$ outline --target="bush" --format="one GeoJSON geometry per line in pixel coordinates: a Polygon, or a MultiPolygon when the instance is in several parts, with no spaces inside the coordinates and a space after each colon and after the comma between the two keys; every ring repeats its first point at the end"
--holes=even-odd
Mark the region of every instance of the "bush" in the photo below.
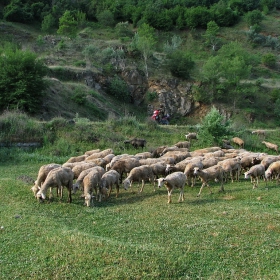
{"type": "Polygon", "coordinates": [[[245,17],[246,23],[247,21],[248,26],[252,26],[256,24],[258,24],[259,25],[264,18],[264,17],[260,11],[258,10],[254,10],[252,11],[247,13],[245,17]]]}
{"type": "Polygon", "coordinates": [[[277,59],[275,55],[271,53],[266,53],[268,54],[264,54],[262,57],[262,62],[265,66],[270,67],[274,67],[276,65],[276,61],[277,59]]]}
{"type": "Polygon", "coordinates": [[[100,24],[104,26],[106,26],[113,27],[115,24],[114,16],[112,12],[108,10],[105,10],[103,11],[97,15],[97,19],[100,24]]]}
{"type": "Polygon", "coordinates": [[[130,93],[128,87],[128,85],[121,79],[117,76],[115,76],[109,83],[108,90],[108,94],[109,94],[120,100],[127,102],[129,102],[131,99],[130,93]]]}

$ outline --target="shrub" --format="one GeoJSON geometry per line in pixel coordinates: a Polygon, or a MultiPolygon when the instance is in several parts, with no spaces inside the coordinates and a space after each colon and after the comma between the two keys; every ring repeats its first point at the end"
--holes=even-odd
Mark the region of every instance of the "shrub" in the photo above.
{"type": "Polygon", "coordinates": [[[81,89],[77,89],[73,92],[75,93],[71,96],[71,100],[72,100],[78,104],[79,105],[84,105],[86,101],[86,93],[80,90],[81,89]]]}
{"type": "Polygon", "coordinates": [[[128,86],[122,79],[117,76],[114,76],[109,83],[108,90],[108,94],[109,94],[120,100],[127,102],[129,102],[131,97],[130,94],[128,86]]]}
{"type": "Polygon", "coordinates": [[[271,53],[266,53],[268,54],[264,54],[262,57],[262,63],[266,66],[270,67],[274,67],[276,65],[276,61],[277,59],[275,55],[271,53]]]}
{"type": "Polygon", "coordinates": [[[113,27],[115,24],[114,16],[112,12],[109,10],[105,10],[103,11],[97,15],[97,19],[100,24],[104,26],[106,26],[113,27]]]}
{"type": "Polygon", "coordinates": [[[249,12],[245,15],[245,19],[248,25],[248,26],[252,26],[256,24],[260,24],[260,23],[264,18],[264,17],[261,12],[262,11],[256,10],[254,10],[249,12]]]}

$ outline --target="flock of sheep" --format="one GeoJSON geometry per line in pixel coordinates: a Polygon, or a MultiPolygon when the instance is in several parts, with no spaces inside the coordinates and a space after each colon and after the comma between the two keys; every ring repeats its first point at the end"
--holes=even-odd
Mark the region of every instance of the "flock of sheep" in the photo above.
{"type": "MultiPolygon", "coordinates": [[[[213,181],[221,183],[220,191],[224,191],[224,182],[238,180],[243,172],[246,179],[250,178],[254,188],[257,187],[260,179],[269,180],[274,178],[278,179],[280,172],[280,155],[272,155],[265,153],[257,153],[246,151],[244,147],[244,141],[237,137],[232,138],[231,142],[238,145],[238,148],[233,148],[229,142],[224,143],[225,147],[211,147],[190,151],[190,142],[197,138],[196,133],[188,133],[185,140],[170,146],[161,146],[150,152],[143,152],[132,155],[127,154],[115,155],[112,149],[86,151],[83,155],[69,158],[63,165],[53,163],[41,166],[38,173],[37,179],[31,189],[39,201],[45,200],[49,191],[49,199],[53,198],[53,188],[57,189],[57,195],[62,199],[64,186],[68,191],[68,202],[72,202],[72,194],[80,191],[86,206],[93,206],[94,197],[99,202],[110,197],[113,188],[115,187],[117,198],[121,184],[125,190],[132,189],[133,183],[137,182],[141,193],[147,181],[154,185],[154,191],[156,186],[160,187],[165,186],[168,193],[168,203],[171,203],[171,196],[174,189],[180,189],[179,202],[184,200],[184,188],[186,184],[192,187],[196,185],[198,178],[202,183],[198,195],[199,197],[204,187],[208,186],[211,192],[209,182],[213,181]]],[[[278,145],[263,141],[268,148],[278,152],[278,145]]],[[[259,130],[251,132],[254,134],[263,135],[264,131],[259,130]]],[[[139,142],[146,144],[145,140],[139,142]]]]}

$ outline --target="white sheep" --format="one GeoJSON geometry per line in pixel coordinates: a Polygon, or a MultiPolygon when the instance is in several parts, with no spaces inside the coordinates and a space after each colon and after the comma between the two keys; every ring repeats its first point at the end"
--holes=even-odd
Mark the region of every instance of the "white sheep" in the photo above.
{"type": "Polygon", "coordinates": [[[253,185],[253,189],[258,187],[259,181],[260,178],[263,177],[265,178],[265,169],[264,165],[260,164],[257,164],[253,166],[248,171],[244,173],[245,179],[247,179],[251,178],[251,181],[253,185]]]}
{"type": "Polygon", "coordinates": [[[241,167],[240,158],[229,158],[227,159],[226,159],[217,163],[217,165],[221,166],[223,170],[224,174],[225,182],[227,179],[227,175],[229,174],[231,178],[231,181],[233,184],[234,180],[234,173],[236,176],[236,180],[239,181],[240,171],[241,173],[241,167]]]}
{"type": "Polygon", "coordinates": [[[265,169],[267,169],[271,163],[275,162],[279,160],[280,160],[280,156],[270,155],[268,155],[262,158],[264,159],[261,160],[261,164],[264,165],[265,169]]]}
{"type": "Polygon", "coordinates": [[[269,149],[276,151],[277,155],[278,153],[278,145],[277,144],[269,143],[271,142],[262,141],[263,144],[265,144],[265,146],[269,149]]]}
{"type": "Polygon", "coordinates": [[[89,161],[93,159],[99,158],[103,158],[108,155],[113,153],[113,150],[111,149],[105,149],[105,150],[95,153],[94,153],[87,157],[87,161],[89,161]]]}
{"type": "Polygon", "coordinates": [[[276,161],[272,163],[271,163],[267,169],[266,168],[265,174],[265,178],[268,179],[272,179],[270,178],[275,177],[277,182],[278,182],[280,173],[280,161],[276,161]]]}
{"type": "MultiPolygon", "coordinates": [[[[140,184],[141,181],[143,183],[139,192],[142,192],[146,181],[154,182],[154,174],[151,167],[148,165],[140,165],[142,166],[135,167],[130,171],[127,177],[123,182],[124,189],[126,190],[130,187],[132,190],[132,186],[133,182],[138,182],[138,188],[140,184]]],[[[155,192],[155,187],[154,190],[155,192]]]]}
{"type": "Polygon", "coordinates": [[[180,193],[179,197],[178,202],[183,201],[184,201],[184,187],[186,183],[187,179],[186,175],[182,172],[175,172],[168,175],[165,178],[161,178],[157,179],[158,183],[158,187],[162,187],[164,185],[166,186],[168,193],[168,203],[171,203],[171,196],[174,189],[176,188],[180,189],[180,193]]]}
{"type": "Polygon", "coordinates": [[[108,191],[107,197],[109,198],[113,187],[115,184],[116,188],[116,197],[118,197],[119,191],[119,185],[120,175],[117,171],[113,170],[110,170],[108,171],[102,175],[100,184],[99,193],[99,200],[101,203],[102,195],[106,194],[107,189],[108,191]]]}
{"type": "Polygon", "coordinates": [[[223,171],[222,167],[218,165],[214,165],[214,166],[204,169],[200,169],[197,167],[194,168],[194,174],[200,177],[201,181],[202,181],[202,185],[199,192],[197,196],[201,196],[200,195],[204,186],[207,185],[207,186],[210,190],[211,195],[212,193],[212,192],[208,182],[212,180],[221,182],[221,186],[220,191],[224,191],[223,182],[223,171]]]}
{"type": "Polygon", "coordinates": [[[188,141],[181,141],[174,144],[174,146],[177,146],[179,148],[186,148],[190,149],[190,147],[191,143],[188,141]]]}
{"type": "Polygon", "coordinates": [[[101,175],[99,171],[95,170],[93,170],[87,174],[84,178],[83,181],[84,189],[84,193],[85,205],[89,207],[92,206],[93,198],[94,198],[93,193],[93,189],[95,192],[96,197],[97,199],[98,192],[98,188],[100,185],[102,175],[101,175]]]}
{"type": "Polygon", "coordinates": [[[82,171],[79,175],[76,181],[73,185],[73,193],[75,194],[78,189],[83,190],[83,181],[84,177],[90,173],[91,171],[95,170],[99,172],[100,172],[101,176],[105,173],[105,169],[103,167],[99,166],[96,166],[92,167],[82,171]]]}
{"type": "Polygon", "coordinates": [[[49,164],[41,166],[38,172],[37,178],[35,182],[33,187],[31,187],[31,191],[32,190],[35,197],[36,199],[36,195],[39,190],[39,189],[44,182],[47,176],[50,171],[56,168],[61,167],[61,165],[60,164],[52,163],[50,164],[49,164]]]}
{"type": "Polygon", "coordinates": [[[177,163],[191,156],[190,153],[191,152],[185,151],[186,152],[178,151],[169,151],[167,152],[163,155],[160,157],[159,158],[159,159],[163,159],[168,157],[169,158],[173,158],[175,162],[176,163],[177,163]]]}
{"type": "Polygon", "coordinates": [[[189,140],[193,139],[197,140],[197,133],[189,133],[185,135],[186,139],[189,140]]]}
{"type": "Polygon", "coordinates": [[[85,155],[88,156],[89,156],[95,153],[98,153],[102,150],[98,149],[93,149],[95,150],[90,150],[85,152],[85,155]]]}
{"type": "Polygon", "coordinates": [[[194,173],[194,168],[197,167],[201,169],[203,168],[203,165],[200,159],[197,160],[193,161],[192,161],[187,164],[185,168],[184,173],[186,176],[187,177],[188,185],[191,185],[191,187],[195,187],[194,186],[196,182],[196,175],[194,173]]]}
{"type": "Polygon", "coordinates": [[[161,176],[164,175],[165,177],[166,173],[166,169],[167,165],[165,162],[156,162],[158,163],[151,164],[150,167],[151,167],[154,174],[156,178],[159,178],[160,174],[161,176]]]}
{"type": "Polygon", "coordinates": [[[94,164],[96,163],[90,162],[82,162],[79,164],[75,165],[72,169],[72,170],[74,174],[74,179],[77,179],[82,171],[86,170],[87,169],[91,168],[98,165],[94,164]]]}
{"type": "Polygon", "coordinates": [[[152,153],[150,152],[143,152],[141,153],[134,154],[136,155],[134,156],[140,159],[143,159],[152,158],[152,153]]]}
{"type": "Polygon", "coordinates": [[[71,157],[65,162],[68,163],[81,162],[85,160],[88,156],[86,155],[79,155],[81,156],[71,157]]]}
{"type": "Polygon", "coordinates": [[[46,191],[47,193],[48,188],[57,187],[60,191],[61,189],[61,198],[59,199],[62,199],[62,186],[66,186],[68,190],[68,202],[71,203],[72,201],[71,193],[73,186],[73,182],[74,174],[72,170],[70,168],[66,167],[59,167],[54,169],[53,169],[49,172],[45,181],[36,195],[37,199],[40,200],[45,200],[46,196],[46,191]]]}
{"type": "Polygon", "coordinates": [[[266,135],[266,131],[264,130],[259,129],[257,130],[252,131],[252,134],[255,134],[259,136],[265,136],[266,135]]]}

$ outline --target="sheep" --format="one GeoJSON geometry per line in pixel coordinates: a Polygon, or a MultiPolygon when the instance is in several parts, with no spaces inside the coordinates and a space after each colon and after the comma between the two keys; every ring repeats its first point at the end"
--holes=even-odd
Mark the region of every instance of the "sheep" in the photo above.
{"type": "Polygon", "coordinates": [[[189,133],[185,135],[185,136],[187,140],[191,140],[192,139],[197,140],[197,133],[189,133]]]}
{"type": "Polygon", "coordinates": [[[260,163],[259,157],[258,156],[254,154],[251,154],[243,157],[241,157],[240,162],[242,170],[247,171],[253,166],[260,163]]]}
{"type": "Polygon", "coordinates": [[[231,141],[239,146],[239,148],[244,148],[244,142],[241,138],[237,137],[233,137],[231,140],[231,141]]]}
{"type": "Polygon", "coordinates": [[[123,173],[128,173],[135,167],[136,167],[140,166],[140,162],[139,159],[135,158],[123,158],[114,163],[114,164],[111,168],[112,170],[116,170],[120,175],[120,182],[122,182],[123,173]]]}
{"type": "Polygon", "coordinates": [[[158,163],[151,164],[150,167],[151,167],[154,174],[156,178],[159,178],[159,175],[164,175],[165,177],[166,173],[166,169],[167,165],[165,162],[156,162],[158,163]]]}
{"type": "Polygon", "coordinates": [[[166,170],[166,174],[168,174],[173,172],[177,172],[179,171],[184,172],[185,169],[187,164],[193,161],[201,160],[204,158],[200,156],[198,157],[188,157],[181,161],[175,164],[176,165],[167,164],[166,170]]]}
{"type": "Polygon", "coordinates": [[[179,151],[169,151],[167,152],[158,159],[162,159],[168,157],[174,158],[175,162],[176,163],[177,163],[185,159],[186,158],[191,156],[189,152],[187,151],[183,152],[179,151]]]}
{"type": "Polygon", "coordinates": [[[87,161],[89,161],[93,159],[99,158],[103,158],[108,155],[113,153],[113,150],[111,149],[107,149],[96,153],[94,153],[87,157],[87,161]]]}
{"type": "Polygon", "coordinates": [[[110,163],[115,156],[113,153],[111,153],[107,155],[102,159],[106,162],[106,164],[110,163]]]}
{"type": "Polygon", "coordinates": [[[39,189],[44,182],[47,176],[50,171],[56,168],[61,167],[61,165],[59,164],[52,163],[50,164],[44,165],[40,167],[37,177],[36,181],[34,182],[34,186],[30,189],[32,190],[35,197],[36,199],[36,195],[39,190],[39,189]]]}
{"type": "Polygon", "coordinates": [[[266,135],[266,131],[264,130],[259,129],[251,132],[253,133],[251,134],[255,134],[259,136],[265,136],[266,135]]]}
{"type": "Polygon", "coordinates": [[[87,174],[84,178],[83,181],[84,189],[84,193],[85,205],[88,207],[92,206],[92,204],[94,196],[92,194],[94,189],[96,197],[96,199],[98,194],[97,189],[100,185],[101,179],[102,176],[98,170],[93,170],[87,174]]]}
{"type": "Polygon", "coordinates": [[[244,173],[245,179],[247,179],[251,178],[251,181],[253,185],[253,189],[258,187],[260,177],[265,176],[265,169],[264,165],[260,164],[257,164],[253,166],[248,171],[244,173]]]}
{"type": "MultiPolygon", "coordinates": [[[[142,166],[135,167],[130,171],[128,176],[127,177],[123,182],[124,189],[126,190],[130,187],[132,190],[132,183],[135,181],[139,182],[138,183],[138,188],[140,184],[141,181],[143,183],[139,192],[141,193],[142,192],[146,181],[154,182],[154,175],[153,171],[151,167],[147,165],[140,165],[142,166]]],[[[155,192],[155,187],[154,190],[155,192]]]]}
{"type": "Polygon", "coordinates": [[[167,146],[161,146],[152,151],[152,156],[153,158],[157,158],[161,156],[159,155],[161,155],[163,151],[167,146]]]}
{"type": "Polygon", "coordinates": [[[204,169],[215,165],[219,162],[219,159],[214,157],[209,157],[211,158],[203,158],[202,161],[203,167],[204,169]]]}
{"type": "Polygon", "coordinates": [[[188,141],[180,141],[181,142],[177,142],[176,144],[173,145],[176,146],[179,148],[186,148],[190,149],[190,142],[188,141]]]}
{"type": "MultiPolygon", "coordinates": [[[[66,186],[68,190],[68,202],[71,203],[72,201],[71,191],[73,187],[73,183],[74,175],[73,171],[70,168],[66,167],[57,167],[59,168],[52,169],[48,174],[45,181],[36,195],[37,199],[41,201],[46,199],[46,195],[47,189],[51,187],[56,187],[60,190],[62,190],[62,186],[66,186]]],[[[60,199],[62,199],[62,191],[61,191],[61,195],[60,199]]]]}
{"type": "Polygon", "coordinates": [[[278,182],[279,178],[280,170],[280,161],[276,161],[272,163],[271,163],[267,169],[266,168],[265,174],[265,178],[267,179],[271,179],[274,175],[278,182]]]}
{"type": "Polygon", "coordinates": [[[187,164],[185,168],[184,173],[186,176],[188,181],[188,185],[191,185],[191,187],[194,187],[196,180],[196,175],[194,173],[194,168],[197,167],[201,169],[203,168],[203,162],[202,164],[201,160],[196,160],[198,161],[193,161],[187,164]]]}
{"type": "Polygon", "coordinates": [[[98,153],[102,150],[98,149],[93,149],[95,150],[90,150],[85,152],[85,155],[89,156],[95,153],[98,153]]]}
{"type": "Polygon", "coordinates": [[[176,146],[168,146],[170,147],[166,147],[160,155],[161,156],[162,156],[168,152],[171,151],[187,152],[189,152],[189,149],[187,148],[179,148],[176,146]]]}
{"type": "Polygon", "coordinates": [[[182,172],[175,172],[173,173],[168,175],[164,178],[161,178],[157,179],[158,183],[158,187],[162,187],[164,183],[165,187],[166,186],[168,193],[168,203],[171,203],[171,196],[174,189],[176,188],[180,189],[180,193],[179,197],[178,202],[183,201],[184,201],[184,187],[186,183],[187,179],[187,176],[182,172]]]}
{"type": "Polygon", "coordinates": [[[277,155],[278,153],[278,145],[268,142],[264,141],[262,141],[262,144],[266,144],[264,145],[269,149],[276,151],[277,155]]]}
{"type": "Polygon", "coordinates": [[[224,191],[223,182],[223,171],[222,167],[218,165],[214,165],[214,166],[205,169],[201,169],[197,167],[194,168],[194,174],[200,177],[201,181],[202,181],[202,185],[199,192],[197,196],[199,197],[201,194],[202,190],[205,185],[207,185],[210,190],[211,195],[212,193],[211,189],[208,183],[211,180],[219,181],[221,182],[221,186],[220,191],[224,191]]]}
{"type": "Polygon", "coordinates": [[[146,146],[146,142],[148,142],[144,139],[132,138],[134,139],[129,140],[125,140],[124,143],[126,144],[130,144],[136,149],[140,147],[142,147],[142,149],[146,146]]]}
{"type": "Polygon", "coordinates": [[[62,166],[64,167],[68,167],[72,169],[74,169],[72,168],[83,163],[86,163],[83,161],[81,162],[67,163],[63,163],[62,166]]]}
{"type": "Polygon", "coordinates": [[[150,165],[160,162],[169,163],[174,164],[174,158],[166,157],[162,158],[156,158],[140,159],[139,161],[140,165],[150,165]]]}
{"type": "Polygon", "coordinates": [[[268,155],[262,158],[264,159],[261,160],[261,164],[265,167],[266,170],[268,168],[270,164],[276,161],[280,160],[280,156],[268,155]]]}
{"type": "Polygon", "coordinates": [[[117,155],[113,157],[111,161],[107,164],[106,165],[106,171],[110,170],[114,163],[118,161],[119,159],[127,157],[132,157],[131,155],[127,154],[120,154],[122,155],[117,155]]]}
{"type": "Polygon", "coordinates": [[[81,156],[71,157],[66,161],[66,163],[70,163],[81,162],[85,160],[88,156],[86,155],[79,155],[81,156]]]}
{"type": "Polygon", "coordinates": [[[140,159],[143,159],[152,158],[152,153],[150,152],[143,152],[141,153],[134,154],[136,155],[134,156],[140,159]]]}
{"type": "Polygon", "coordinates": [[[101,176],[105,173],[105,169],[103,167],[99,166],[96,166],[92,167],[82,171],[79,175],[76,181],[73,185],[73,193],[75,194],[78,189],[83,189],[83,181],[84,177],[90,173],[91,171],[95,170],[99,172],[100,172],[101,176]]]}
{"type": "Polygon", "coordinates": [[[82,171],[92,167],[97,166],[95,163],[91,162],[82,162],[81,164],[75,165],[72,169],[72,170],[74,174],[74,179],[77,179],[82,171]]]}
{"type": "Polygon", "coordinates": [[[94,158],[96,159],[87,160],[87,158],[85,162],[92,163],[93,163],[104,168],[105,168],[107,163],[104,159],[105,158],[94,158]]]}
{"type": "Polygon", "coordinates": [[[108,171],[102,175],[99,190],[99,202],[101,202],[102,194],[103,194],[107,191],[102,191],[107,189],[109,190],[108,193],[107,197],[109,198],[114,184],[116,187],[116,197],[118,197],[119,191],[119,183],[120,175],[117,171],[113,170],[109,170],[111,171],[108,171]]]}
{"type": "Polygon", "coordinates": [[[228,158],[230,159],[226,159],[217,163],[217,165],[221,166],[223,170],[224,174],[224,177],[226,181],[227,179],[227,174],[230,174],[232,184],[234,181],[234,172],[236,175],[236,180],[239,181],[239,177],[241,169],[241,165],[240,160],[239,158],[228,158]]]}

